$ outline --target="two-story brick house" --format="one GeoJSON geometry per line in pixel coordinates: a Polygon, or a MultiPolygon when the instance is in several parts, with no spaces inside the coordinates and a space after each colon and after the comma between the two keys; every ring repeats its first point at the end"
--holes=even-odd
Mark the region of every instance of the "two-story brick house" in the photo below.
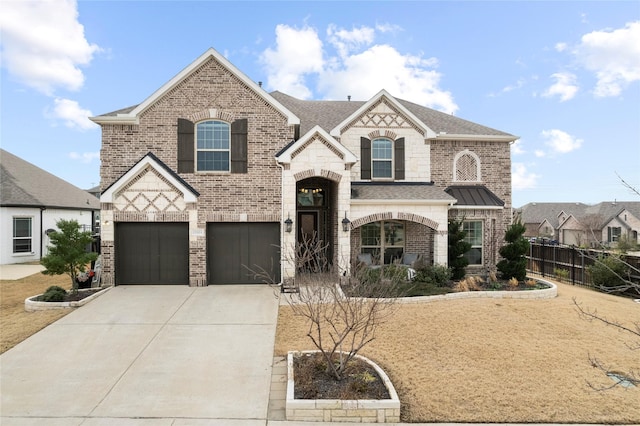
{"type": "Polygon", "coordinates": [[[474,268],[494,267],[505,229],[511,221],[510,143],[517,137],[396,98],[383,90],[367,101],[303,101],[278,92],[268,93],[211,48],[139,105],[93,118],[103,129],[101,179],[103,281],[114,284],[152,283],[203,285],[259,282],[248,270],[265,269],[278,279],[295,276],[292,254],[297,241],[312,235],[327,242],[330,261],[346,274],[360,253],[370,253],[378,263],[392,263],[408,253],[421,255],[428,263],[447,264],[447,223],[450,218],[464,218],[473,248],[468,254],[474,268]]]}

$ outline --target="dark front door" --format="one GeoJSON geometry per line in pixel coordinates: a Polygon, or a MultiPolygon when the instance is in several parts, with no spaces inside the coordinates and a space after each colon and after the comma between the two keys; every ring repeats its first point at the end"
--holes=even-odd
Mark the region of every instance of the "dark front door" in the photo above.
{"type": "Polygon", "coordinates": [[[245,284],[264,283],[269,280],[280,283],[280,223],[208,223],[207,228],[207,250],[208,284],[245,284]],[[262,274],[256,277],[257,272],[262,274]]]}
{"type": "Polygon", "coordinates": [[[115,223],[115,276],[117,285],[138,284],[189,284],[189,256],[188,223],[115,223]]]}

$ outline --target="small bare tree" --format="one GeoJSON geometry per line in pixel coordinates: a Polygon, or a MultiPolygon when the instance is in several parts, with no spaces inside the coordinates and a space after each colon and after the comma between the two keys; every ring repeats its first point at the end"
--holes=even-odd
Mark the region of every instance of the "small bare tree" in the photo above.
{"type": "MultiPolygon", "coordinates": [[[[342,379],[348,364],[362,348],[375,339],[377,328],[396,310],[395,295],[396,285],[400,280],[400,272],[391,277],[381,269],[372,269],[365,266],[355,266],[355,277],[349,278],[343,277],[330,263],[326,256],[328,245],[317,238],[311,238],[296,243],[295,251],[296,279],[299,289],[299,293],[288,295],[287,300],[295,315],[304,318],[308,325],[307,336],[322,355],[326,365],[326,373],[338,381],[342,379]],[[341,280],[348,281],[348,291],[342,291],[341,280]]],[[[256,276],[261,278],[265,282],[273,284],[273,277],[263,271],[254,271],[256,276]]],[[[401,269],[389,268],[396,271],[401,269]]]]}
{"type": "MultiPolygon", "coordinates": [[[[616,328],[621,331],[637,338],[638,340],[630,344],[626,344],[631,351],[640,350],[640,321],[633,322],[629,327],[619,322],[602,316],[593,309],[585,308],[573,297],[573,302],[581,318],[590,321],[596,321],[616,328]]],[[[624,380],[635,386],[640,386],[640,370],[637,366],[629,368],[628,371],[622,372],[617,371],[606,365],[596,357],[589,355],[589,359],[590,363],[593,367],[598,369],[610,376],[615,375],[616,381],[610,386],[603,387],[594,385],[588,381],[589,386],[597,390],[607,390],[621,385],[624,380]]]]}

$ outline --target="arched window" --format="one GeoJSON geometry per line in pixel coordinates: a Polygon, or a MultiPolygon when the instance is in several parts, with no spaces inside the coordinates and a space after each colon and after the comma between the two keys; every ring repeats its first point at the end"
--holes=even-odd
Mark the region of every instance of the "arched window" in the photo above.
{"type": "Polygon", "coordinates": [[[226,122],[215,120],[209,120],[197,123],[196,127],[197,149],[197,171],[221,171],[230,172],[230,125],[226,122]]]}
{"type": "Polygon", "coordinates": [[[454,170],[453,181],[466,181],[477,182],[481,181],[480,170],[480,162],[478,156],[470,150],[464,150],[457,154],[454,159],[454,170]]]}

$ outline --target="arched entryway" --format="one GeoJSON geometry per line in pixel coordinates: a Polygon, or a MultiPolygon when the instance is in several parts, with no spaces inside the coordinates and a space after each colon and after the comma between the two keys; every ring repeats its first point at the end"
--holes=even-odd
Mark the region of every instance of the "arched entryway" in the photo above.
{"type": "Polygon", "coordinates": [[[296,241],[298,247],[315,244],[315,247],[321,246],[325,248],[324,253],[319,254],[323,259],[315,259],[316,265],[323,265],[323,269],[329,269],[335,262],[335,247],[337,243],[337,184],[330,180],[319,177],[312,177],[298,181],[296,185],[296,241]]]}

